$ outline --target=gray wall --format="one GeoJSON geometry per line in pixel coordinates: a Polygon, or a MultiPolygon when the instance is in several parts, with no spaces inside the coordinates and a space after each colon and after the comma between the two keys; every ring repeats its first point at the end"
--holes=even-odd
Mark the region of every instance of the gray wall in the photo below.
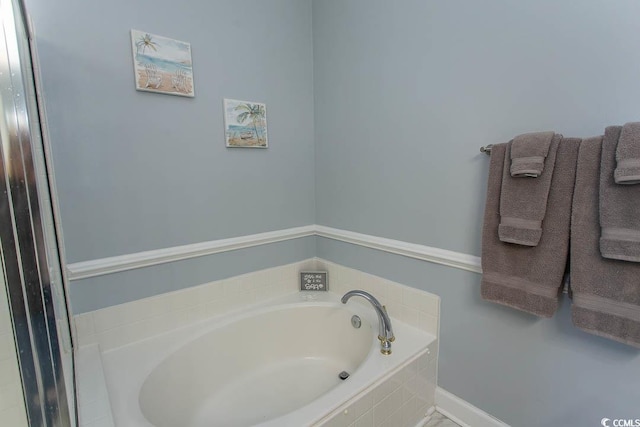
{"type": "Polygon", "coordinates": [[[185,3],[166,0],[118,0],[103,2],[76,0],[27,0],[36,32],[68,263],[73,262],[305,225],[314,223],[314,187],[313,82],[310,0],[189,1],[185,3]],[[194,99],[135,91],[129,32],[131,28],[191,42],[196,95],[194,99]],[[224,141],[222,103],[224,97],[267,103],[270,149],[226,149],[224,141]]]}
{"type": "MultiPolygon", "coordinates": [[[[317,220],[318,224],[478,255],[488,158],[477,150],[481,145],[503,142],[522,132],[551,129],[571,137],[601,134],[605,126],[638,119],[640,108],[640,43],[640,1],[461,1],[313,0],[317,220]]],[[[479,299],[479,275],[318,238],[318,256],[441,295],[442,299],[440,386],[514,426],[599,425],[601,418],[640,418],[640,353],[626,346],[580,332],[571,325],[568,300],[551,320],[541,320],[479,299]]]]}
{"type": "MultiPolygon", "coordinates": [[[[75,0],[26,0],[33,20],[39,57],[67,259],[68,263],[312,224],[315,220],[311,0],[232,0],[179,2],[164,0],[116,1],[102,2],[75,0]],[[135,91],[130,35],[131,28],[191,42],[196,95],[194,99],[135,91]],[[224,141],[222,98],[233,98],[267,103],[269,149],[226,149],[224,141]]],[[[313,252],[295,252],[300,243],[272,246],[201,259],[73,283],[70,295],[76,313],[195,284],[195,276],[205,281],[262,268],[266,259],[296,262],[302,254],[313,256],[313,252]]]]}
{"type": "Polygon", "coordinates": [[[608,1],[602,0],[485,1],[461,0],[441,1],[407,0],[392,2],[381,0],[315,0],[313,4],[317,219],[319,224],[479,255],[480,226],[488,159],[479,153],[479,147],[490,143],[503,142],[522,132],[551,129],[569,136],[601,135],[605,126],[638,119],[640,92],[639,17],[640,2],[633,0],[608,1]]]}

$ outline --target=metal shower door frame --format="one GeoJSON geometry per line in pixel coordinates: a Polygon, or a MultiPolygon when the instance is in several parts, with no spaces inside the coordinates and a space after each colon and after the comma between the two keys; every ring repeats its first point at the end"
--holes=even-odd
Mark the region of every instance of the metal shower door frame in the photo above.
{"type": "Polygon", "coordinates": [[[33,155],[34,133],[41,134],[26,26],[20,4],[13,0],[0,0],[0,223],[0,245],[10,312],[12,319],[29,426],[75,426],[75,414],[71,414],[66,387],[64,379],[61,346],[59,339],[53,297],[50,268],[60,268],[60,265],[50,265],[47,256],[41,208],[38,195],[37,178],[33,155]]]}

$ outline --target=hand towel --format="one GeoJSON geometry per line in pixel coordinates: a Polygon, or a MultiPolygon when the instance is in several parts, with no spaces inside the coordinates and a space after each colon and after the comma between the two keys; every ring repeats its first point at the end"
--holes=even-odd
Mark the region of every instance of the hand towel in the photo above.
{"type": "MultiPolygon", "coordinates": [[[[572,317],[575,326],[590,333],[605,337],[631,345],[640,347],[640,264],[602,258],[599,250],[598,187],[602,148],[602,137],[584,140],[580,148],[572,212],[571,234],[570,279],[573,296],[572,317]]],[[[609,162],[615,161],[611,155],[609,162]]]]}
{"type": "Polygon", "coordinates": [[[562,287],[568,252],[571,199],[574,185],[575,167],[580,139],[566,138],[558,145],[555,169],[549,194],[547,214],[543,226],[543,231],[539,244],[535,247],[508,244],[501,242],[498,235],[500,196],[507,144],[494,145],[492,149],[482,236],[482,267],[481,294],[483,299],[508,306],[543,317],[550,317],[556,312],[562,287]]]}
{"type": "Polygon", "coordinates": [[[623,128],[616,126],[606,128],[602,146],[602,151],[600,171],[600,184],[599,205],[601,234],[600,235],[600,251],[603,257],[634,262],[640,262],[640,186],[634,185],[617,185],[614,180],[615,155],[617,142],[622,138],[623,128]]]}
{"type": "Polygon", "coordinates": [[[508,159],[512,157],[511,153],[515,144],[515,139],[507,146],[505,156],[504,171],[502,179],[502,188],[500,198],[500,217],[499,236],[501,241],[511,243],[528,246],[537,246],[542,234],[542,223],[546,213],[548,197],[556,160],[556,154],[562,135],[556,134],[552,139],[545,167],[537,179],[513,178],[510,173],[510,167],[508,159]]]}
{"type": "Polygon", "coordinates": [[[548,155],[554,132],[539,132],[537,133],[530,133],[517,136],[514,138],[511,149],[511,155],[510,172],[512,177],[531,177],[536,178],[541,174],[545,166],[545,160],[548,155]]]}
{"type": "Polygon", "coordinates": [[[616,155],[617,166],[614,172],[614,176],[616,184],[636,184],[640,183],[640,122],[632,122],[624,125],[622,129],[620,137],[617,144],[616,155]]]}

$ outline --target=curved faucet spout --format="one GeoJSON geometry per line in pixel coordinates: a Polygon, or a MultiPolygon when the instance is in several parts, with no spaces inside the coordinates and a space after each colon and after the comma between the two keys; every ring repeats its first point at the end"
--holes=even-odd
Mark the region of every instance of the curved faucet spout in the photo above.
{"type": "Polygon", "coordinates": [[[345,305],[349,299],[354,296],[358,296],[362,297],[371,303],[378,316],[379,322],[379,333],[378,338],[381,342],[381,352],[386,355],[391,353],[391,344],[395,339],[392,328],[391,321],[385,309],[375,297],[369,293],[361,290],[353,290],[348,292],[342,297],[341,302],[345,305]]]}

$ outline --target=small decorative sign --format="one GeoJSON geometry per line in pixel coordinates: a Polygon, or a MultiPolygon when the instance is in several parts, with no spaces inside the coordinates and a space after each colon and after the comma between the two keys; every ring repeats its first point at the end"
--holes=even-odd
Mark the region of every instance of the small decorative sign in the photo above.
{"type": "Polygon", "coordinates": [[[309,272],[300,272],[300,291],[328,291],[328,286],[327,277],[328,273],[319,271],[313,271],[309,272]]]}

